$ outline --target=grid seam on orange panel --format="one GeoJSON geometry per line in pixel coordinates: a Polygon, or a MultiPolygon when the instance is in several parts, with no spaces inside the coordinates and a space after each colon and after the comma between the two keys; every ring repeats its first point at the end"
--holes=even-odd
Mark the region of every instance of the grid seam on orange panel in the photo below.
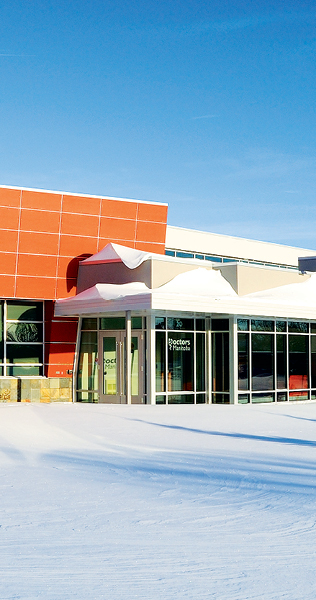
{"type": "MultiPolygon", "coordinates": [[[[61,212],[66,215],[95,216],[100,218],[101,214],[91,213],[81,213],[68,211],[56,210],[52,210],[36,208],[25,207],[21,207],[23,212],[32,211],[40,212],[59,213],[61,212]]],[[[165,221],[163,220],[142,219],[138,219],[139,204],[137,202],[137,214],[136,219],[143,222],[158,223],[165,223],[165,221]]],[[[134,218],[125,217],[121,217],[102,215],[105,218],[121,220],[128,221],[134,221],[134,218]]],[[[18,207],[9,207],[4,205],[0,205],[0,208],[7,208],[18,209],[18,207]]],[[[46,233],[51,233],[50,231],[46,233]]]]}
{"type": "Polygon", "coordinates": [[[100,240],[100,234],[101,224],[102,206],[102,198],[100,198],[99,209],[99,217],[98,224],[97,241],[97,252],[99,252],[100,240]]]}
{"type": "Polygon", "coordinates": [[[19,250],[20,234],[21,228],[20,230],[21,224],[22,203],[22,189],[20,192],[20,200],[19,213],[18,228],[17,233],[18,233],[17,237],[16,256],[15,271],[14,292],[14,297],[16,297],[17,285],[17,274],[18,268],[19,250]]]}
{"type": "Polygon", "coordinates": [[[138,222],[139,204],[140,203],[137,203],[136,212],[135,222],[134,239],[134,248],[136,248],[137,232],[138,222]]]}
{"type": "Polygon", "coordinates": [[[63,197],[64,195],[62,193],[61,198],[60,207],[59,216],[60,214],[59,223],[58,241],[57,254],[56,270],[55,283],[55,290],[54,295],[55,293],[55,300],[57,297],[58,275],[59,263],[60,254],[61,236],[62,218],[63,210],[62,212],[63,204],[63,197]]]}

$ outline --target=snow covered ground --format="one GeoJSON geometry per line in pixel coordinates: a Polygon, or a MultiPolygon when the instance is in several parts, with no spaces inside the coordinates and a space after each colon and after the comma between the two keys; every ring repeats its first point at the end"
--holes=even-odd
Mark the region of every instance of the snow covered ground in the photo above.
{"type": "Polygon", "coordinates": [[[143,600],[248,600],[315,600],[316,594],[316,479],[316,404],[252,406],[130,406],[63,404],[1,404],[0,409],[0,470],[1,502],[0,521],[1,559],[0,600],[18,599],[143,600]]]}

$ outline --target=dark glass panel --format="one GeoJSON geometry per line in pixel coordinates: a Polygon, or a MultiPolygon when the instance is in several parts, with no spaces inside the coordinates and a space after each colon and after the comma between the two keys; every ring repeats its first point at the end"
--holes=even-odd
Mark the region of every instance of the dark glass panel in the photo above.
{"type": "Polygon", "coordinates": [[[213,393],[212,396],[212,403],[215,404],[229,404],[230,402],[230,398],[229,394],[219,393],[213,393]]]}
{"type": "Polygon", "coordinates": [[[213,391],[216,392],[229,392],[229,333],[223,333],[217,332],[212,334],[212,369],[213,391]]]}
{"type": "Polygon", "coordinates": [[[126,329],[126,326],[125,317],[108,317],[106,318],[100,318],[99,323],[99,325],[101,330],[121,330],[126,329]]]}
{"type": "Polygon", "coordinates": [[[238,331],[245,331],[249,330],[249,320],[247,319],[237,319],[237,327],[238,331]]]}
{"type": "Polygon", "coordinates": [[[206,395],[204,394],[197,394],[196,397],[196,404],[201,404],[206,403],[206,395]]]}
{"type": "Polygon", "coordinates": [[[277,392],[277,402],[286,402],[287,400],[287,393],[285,392],[277,392]]]}
{"type": "Polygon", "coordinates": [[[270,390],[274,389],[274,357],[273,344],[274,336],[271,334],[261,334],[252,334],[252,389],[256,391],[263,390],[270,390]]]}
{"type": "Polygon", "coordinates": [[[90,403],[97,403],[98,401],[98,394],[91,392],[83,391],[81,392],[77,392],[76,397],[77,402],[90,403]]]}
{"type": "Polygon", "coordinates": [[[142,329],[142,317],[132,317],[131,320],[131,328],[134,329],[142,329]]]}
{"type": "Polygon", "coordinates": [[[7,355],[6,362],[15,364],[22,363],[43,363],[43,346],[40,344],[36,345],[16,344],[7,343],[6,349],[7,351],[7,355]]]}
{"type": "Polygon", "coordinates": [[[194,338],[193,333],[173,332],[168,333],[168,391],[193,391],[194,388],[193,383],[194,345],[194,338]]]}
{"type": "Polygon", "coordinates": [[[3,368],[4,367],[0,366],[0,376],[3,376],[3,368]]]}
{"type": "Polygon", "coordinates": [[[11,300],[7,302],[7,320],[33,321],[43,321],[43,302],[23,302],[11,300]]]}
{"type": "Polygon", "coordinates": [[[316,387],[316,336],[311,336],[311,387],[316,387]]]}
{"type": "Polygon", "coordinates": [[[287,337],[283,335],[276,335],[277,353],[277,389],[283,389],[287,387],[287,352],[286,345],[287,337]]]}
{"type": "Polygon", "coordinates": [[[300,391],[290,392],[289,393],[289,400],[292,401],[305,401],[309,399],[309,391],[301,390],[300,391]]]}
{"type": "Polygon", "coordinates": [[[311,323],[310,325],[311,329],[311,333],[314,333],[315,335],[316,331],[316,323],[311,323]]]}
{"type": "Polygon", "coordinates": [[[274,393],[265,393],[261,394],[252,394],[252,402],[253,404],[258,403],[270,403],[275,401],[274,393]]]}
{"type": "Polygon", "coordinates": [[[273,332],[274,330],[274,321],[262,320],[257,319],[255,320],[251,320],[251,330],[254,331],[260,331],[273,332]]]}
{"type": "Polygon", "coordinates": [[[42,323],[30,323],[20,322],[18,323],[13,323],[7,324],[7,331],[6,338],[7,342],[17,342],[26,343],[43,342],[43,327],[42,323]]]}
{"type": "Polygon", "coordinates": [[[81,339],[79,356],[78,369],[77,388],[87,390],[98,390],[98,345],[97,332],[82,331],[81,335],[81,339]]]}
{"type": "Polygon", "coordinates": [[[239,333],[238,336],[238,390],[249,390],[249,334],[245,333],[239,333]]]}
{"type": "Polygon", "coordinates": [[[277,321],[276,324],[276,331],[279,332],[286,332],[286,321],[277,321]]]}
{"type": "Polygon", "coordinates": [[[250,395],[248,394],[238,394],[238,404],[246,404],[250,403],[250,395]]]}
{"type": "Polygon", "coordinates": [[[205,334],[201,333],[196,333],[196,391],[200,392],[205,390],[205,334]]]}
{"type": "Polygon", "coordinates": [[[196,319],[196,330],[199,331],[205,331],[205,319],[203,318],[199,319],[196,319]]]}
{"type": "Polygon", "coordinates": [[[316,390],[312,390],[311,393],[311,398],[312,400],[316,400],[316,390]]]}
{"type": "Polygon", "coordinates": [[[169,317],[167,320],[167,325],[168,329],[173,330],[194,330],[194,319],[183,318],[175,318],[169,317]]]}
{"type": "Polygon", "coordinates": [[[304,335],[289,335],[289,390],[298,389],[305,389],[309,387],[308,382],[308,336],[304,335]]]}
{"type": "Polygon", "coordinates": [[[43,367],[41,366],[7,366],[7,376],[17,377],[18,376],[30,377],[31,376],[42,376],[43,374],[43,367]]]}
{"type": "Polygon", "coordinates": [[[308,333],[309,329],[309,324],[305,322],[295,322],[289,321],[288,324],[288,331],[292,333],[308,333]]]}
{"type": "Polygon", "coordinates": [[[199,254],[195,254],[195,258],[200,260],[204,260],[205,256],[204,258],[204,255],[199,254]]]}
{"type": "Polygon", "coordinates": [[[156,334],[156,391],[159,392],[165,391],[166,382],[165,372],[166,374],[166,333],[157,331],[156,334]]]}
{"type": "Polygon", "coordinates": [[[82,320],[82,324],[81,329],[84,330],[97,330],[97,318],[83,318],[82,320]]]}
{"type": "Polygon", "coordinates": [[[205,255],[205,260],[207,260],[213,262],[222,263],[222,258],[218,256],[215,256],[205,255]]]}
{"type": "Polygon", "coordinates": [[[155,329],[162,330],[162,329],[166,329],[166,319],[163,317],[156,317],[155,320],[155,329]]]}
{"type": "Polygon", "coordinates": [[[211,322],[211,329],[214,331],[229,331],[229,319],[212,319],[211,322]]]}
{"type": "Polygon", "coordinates": [[[194,258],[194,254],[193,253],[178,251],[177,250],[176,255],[177,257],[184,258],[194,258]]]}
{"type": "Polygon", "coordinates": [[[168,398],[168,404],[194,404],[194,395],[192,394],[180,394],[178,395],[169,395],[168,398]]]}
{"type": "Polygon", "coordinates": [[[165,250],[165,254],[166,256],[170,256],[174,257],[175,255],[175,251],[169,250],[165,250]]]}
{"type": "Polygon", "coordinates": [[[166,396],[162,395],[157,395],[156,398],[156,404],[166,404],[166,396]]]}

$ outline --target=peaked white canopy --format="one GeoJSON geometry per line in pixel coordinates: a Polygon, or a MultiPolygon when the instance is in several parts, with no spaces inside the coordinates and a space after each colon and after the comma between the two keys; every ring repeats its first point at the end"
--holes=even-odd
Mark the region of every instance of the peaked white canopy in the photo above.
{"type": "Polygon", "coordinates": [[[145,310],[149,309],[206,313],[214,313],[252,315],[316,319],[316,274],[311,276],[308,280],[298,284],[291,284],[239,297],[219,271],[200,268],[179,274],[166,284],[151,290],[143,283],[137,282],[119,285],[113,284],[98,284],[72,298],[62,299],[56,302],[55,312],[56,316],[77,316],[91,314],[100,314],[130,310],[145,310]]]}
{"type": "Polygon", "coordinates": [[[127,247],[117,244],[113,243],[109,243],[99,252],[88,258],[82,261],[81,264],[95,264],[105,262],[107,263],[110,262],[122,261],[128,268],[133,269],[137,268],[140,264],[149,258],[152,255],[143,251],[127,247]]]}

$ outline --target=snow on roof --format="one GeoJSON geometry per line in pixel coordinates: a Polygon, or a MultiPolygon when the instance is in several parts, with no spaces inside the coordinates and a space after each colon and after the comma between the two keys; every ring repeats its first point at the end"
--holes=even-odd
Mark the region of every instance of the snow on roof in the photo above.
{"type": "Polygon", "coordinates": [[[152,255],[152,254],[139,250],[113,243],[108,243],[101,251],[86,259],[80,262],[81,265],[90,264],[95,264],[105,262],[123,262],[129,269],[135,269],[152,255]]]}
{"type": "Polygon", "coordinates": [[[247,295],[246,297],[254,301],[257,300],[275,304],[280,303],[290,305],[301,306],[303,305],[314,306],[316,310],[316,274],[312,274],[309,279],[305,280],[300,283],[295,283],[272,288],[258,292],[255,292],[247,295]]]}
{"type": "MultiPolygon", "coordinates": [[[[210,313],[256,315],[297,318],[307,318],[316,319],[316,274],[301,283],[287,285],[242,296],[238,296],[231,286],[218,270],[210,270],[203,268],[198,268],[175,276],[171,281],[157,288],[151,290],[144,283],[136,282],[125,284],[98,284],[72,298],[61,299],[56,302],[55,309],[56,316],[70,316],[88,314],[103,314],[110,311],[115,312],[129,310],[145,310],[150,309],[210,313]]],[[[130,255],[137,263],[137,257],[130,255]]],[[[108,246],[106,255],[110,255],[108,246]]],[[[115,253],[117,245],[113,245],[115,253]]],[[[115,256],[112,248],[111,255],[115,256]]]]}

